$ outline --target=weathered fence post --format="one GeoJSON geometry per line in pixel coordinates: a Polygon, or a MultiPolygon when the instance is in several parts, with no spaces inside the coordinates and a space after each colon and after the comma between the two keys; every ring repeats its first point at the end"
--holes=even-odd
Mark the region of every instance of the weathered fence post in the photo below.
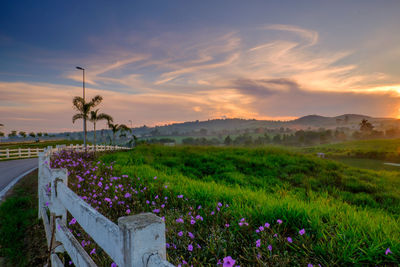
{"type": "Polygon", "coordinates": [[[160,259],[164,260],[166,259],[165,232],[165,223],[161,218],[152,213],[143,213],[141,214],[123,217],[118,218],[118,225],[121,230],[123,246],[124,263],[123,267],[146,267],[150,257],[155,254],[159,255],[160,259]]]}
{"type": "Polygon", "coordinates": [[[29,147],[28,149],[28,158],[32,157],[31,156],[31,151],[29,147]]]}
{"type": "Polygon", "coordinates": [[[9,158],[9,149],[7,147],[6,152],[6,157],[9,158]]]}
{"type": "Polygon", "coordinates": [[[21,148],[18,148],[18,156],[20,159],[22,155],[21,154],[21,148]]]}

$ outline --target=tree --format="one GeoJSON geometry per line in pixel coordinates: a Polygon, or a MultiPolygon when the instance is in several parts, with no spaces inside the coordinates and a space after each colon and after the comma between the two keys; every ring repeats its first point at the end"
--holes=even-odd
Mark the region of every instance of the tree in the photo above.
{"type": "Polygon", "coordinates": [[[38,132],[37,135],[38,137],[42,137],[43,134],[40,132],[38,132]]]}
{"type": "Polygon", "coordinates": [[[367,121],[369,120],[363,119],[360,124],[360,131],[365,135],[370,134],[372,131],[374,127],[370,122],[367,121]]]}
{"type": "Polygon", "coordinates": [[[232,140],[230,136],[229,135],[227,136],[226,137],[224,141],[224,144],[227,145],[231,145],[232,144],[232,140]]]}
{"type": "Polygon", "coordinates": [[[30,136],[33,138],[36,136],[34,132],[30,132],[29,135],[30,136]]]}
{"type": "Polygon", "coordinates": [[[129,129],[125,124],[114,124],[110,122],[108,123],[108,127],[112,130],[113,134],[113,139],[112,139],[114,146],[115,144],[115,136],[117,132],[122,131],[120,132],[127,131],[131,131],[130,127],[129,129]]]}
{"type": "Polygon", "coordinates": [[[94,129],[94,145],[96,150],[96,123],[101,120],[107,120],[108,123],[113,122],[113,118],[110,115],[103,113],[98,114],[99,109],[94,110],[96,111],[91,111],[89,120],[93,123],[94,129]]]}
{"type": "Polygon", "coordinates": [[[86,102],[82,97],[78,96],[77,96],[73,98],[73,104],[74,108],[80,113],[75,114],[72,118],[72,122],[74,123],[75,121],[79,119],[83,119],[84,125],[84,134],[85,152],[86,150],[86,136],[87,138],[86,122],[89,118],[90,113],[93,108],[100,104],[103,99],[101,95],[97,95],[90,100],[92,101],[86,102]]]}
{"type": "Polygon", "coordinates": [[[8,134],[8,137],[13,137],[17,136],[17,131],[16,130],[12,130],[14,131],[10,131],[12,132],[8,134]]]}
{"type": "Polygon", "coordinates": [[[26,132],[22,131],[20,131],[19,134],[21,136],[24,138],[26,138],[27,135],[26,132]]]}

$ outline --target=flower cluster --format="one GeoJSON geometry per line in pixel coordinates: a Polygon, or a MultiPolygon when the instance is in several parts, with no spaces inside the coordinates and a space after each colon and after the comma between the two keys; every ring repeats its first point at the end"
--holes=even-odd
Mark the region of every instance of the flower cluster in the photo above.
{"type": "MultiPolygon", "coordinates": [[[[255,222],[252,218],[238,217],[231,209],[230,204],[216,201],[214,206],[185,197],[185,192],[174,192],[161,177],[152,177],[142,178],[125,175],[118,175],[118,171],[114,170],[112,163],[108,164],[95,160],[94,154],[63,151],[58,154],[54,155],[50,163],[52,168],[67,168],[69,176],[69,186],[79,197],[112,221],[117,222],[119,217],[146,212],[151,212],[162,218],[166,225],[166,237],[167,259],[172,263],[178,266],[218,265],[227,266],[289,265],[318,266],[318,263],[310,263],[312,259],[304,258],[299,251],[303,247],[302,243],[313,241],[306,230],[302,226],[295,229],[287,229],[284,218],[277,218],[268,222],[255,222]]],[[[68,226],[83,247],[99,266],[117,266],[112,261],[80,227],[78,222],[70,216],[68,226]]],[[[385,254],[392,253],[389,248],[385,254]]]]}

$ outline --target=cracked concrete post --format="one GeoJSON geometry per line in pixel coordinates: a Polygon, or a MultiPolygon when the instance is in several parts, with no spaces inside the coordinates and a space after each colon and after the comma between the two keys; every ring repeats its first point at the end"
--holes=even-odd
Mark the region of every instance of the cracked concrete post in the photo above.
{"type": "Polygon", "coordinates": [[[165,236],[165,223],[161,218],[152,213],[143,213],[136,215],[121,217],[118,220],[118,226],[120,227],[123,246],[124,263],[123,267],[146,267],[148,263],[150,255],[158,254],[164,261],[166,257],[165,236]]]}

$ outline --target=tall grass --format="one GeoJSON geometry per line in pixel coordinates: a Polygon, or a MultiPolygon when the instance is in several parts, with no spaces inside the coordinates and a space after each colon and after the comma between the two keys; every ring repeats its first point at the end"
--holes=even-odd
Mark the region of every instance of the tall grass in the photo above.
{"type": "Polygon", "coordinates": [[[277,149],[268,149],[181,147],[141,146],[132,151],[107,155],[102,158],[105,162],[115,161],[114,168],[118,172],[143,179],[152,179],[155,175],[168,186],[169,190],[177,194],[182,194],[201,205],[213,207],[218,200],[230,204],[232,216],[248,218],[249,223],[256,225],[282,218],[286,223],[285,233],[294,233],[303,226],[309,234],[310,241],[303,244],[302,255],[324,265],[332,265],[400,263],[399,179],[395,174],[362,170],[351,168],[332,162],[277,149]],[[393,254],[385,255],[385,250],[390,247],[393,254]]]}

